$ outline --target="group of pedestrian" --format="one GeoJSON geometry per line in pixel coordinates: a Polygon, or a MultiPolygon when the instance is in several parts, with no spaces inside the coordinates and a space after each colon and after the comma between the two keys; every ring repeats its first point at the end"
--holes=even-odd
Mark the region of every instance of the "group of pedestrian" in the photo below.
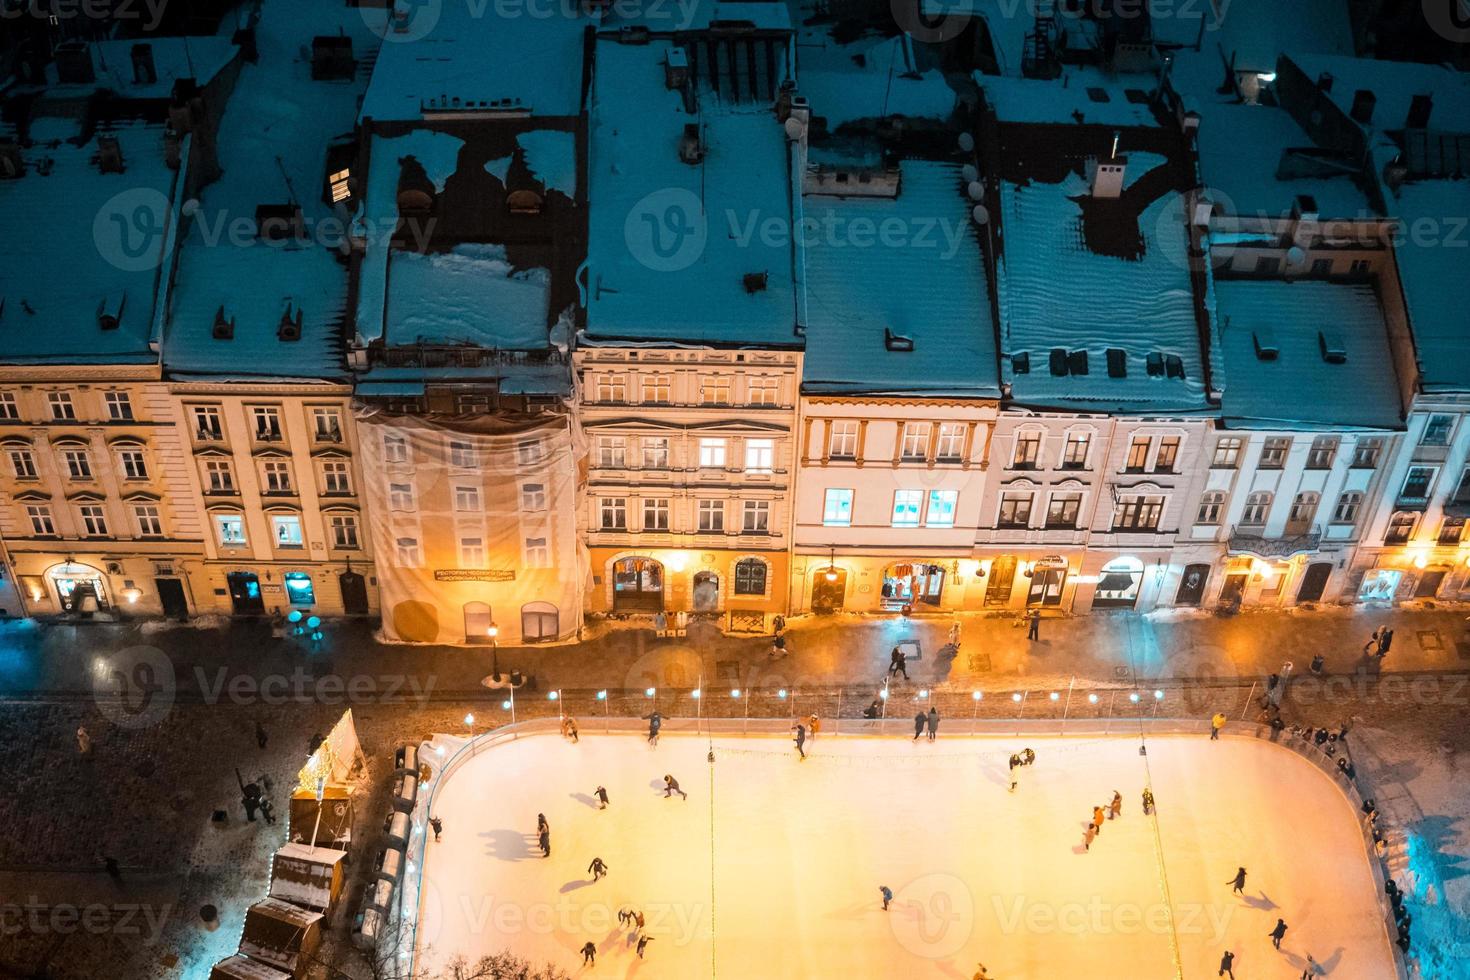
{"type": "Polygon", "coordinates": [[[890,665],[888,669],[888,677],[893,678],[901,674],[906,682],[909,678],[906,667],[907,657],[903,650],[898,646],[894,646],[891,651],[890,665]]]}
{"type": "Polygon", "coordinates": [[[1035,760],[1035,752],[1028,747],[1019,752],[1011,755],[1008,762],[1009,776],[1009,791],[1014,792],[1018,782],[1018,772],[1021,767],[1033,764],[1035,760]]]}
{"type": "Polygon", "coordinates": [[[640,959],[644,958],[644,954],[648,943],[654,939],[645,932],[645,918],[642,912],[626,906],[618,912],[620,927],[633,929],[631,938],[636,938],[636,953],[640,959]]]}
{"type": "MultiPolygon", "coordinates": [[[[1090,851],[1091,843],[1099,836],[1105,821],[1117,819],[1122,815],[1122,796],[1120,792],[1115,790],[1110,800],[1104,805],[1094,806],[1091,818],[1084,826],[1084,849],[1090,851]]],[[[1146,795],[1149,791],[1145,790],[1146,799],[1152,799],[1146,795]]]]}
{"type": "Polygon", "coordinates": [[[805,744],[809,738],[814,741],[820,727],[820,720],[817,714],[812,714],[803,721],[798,721],[793,724],[794,739],[797,750],[802,761],[806,759],[805,744]]]}
{"type": "Polygon", "coordinates": [[[573,717],[568,716],[563,718],[561,725],[561,733],[563,737],[575,744],[579,742],[579,733],[577,723],[573,717]]]}
{"type": "Polygon", "coordinates": [[[916,713],[914,720],[915,729],[913,738],[914,742],[926,735],[928,740],[932,742],[936,739],[940,718],[937,708],[932,705],[927,713],[921,710],[916,713]]]}
{"type": "Polygon", "coordinates": [[[1365,644],[1364,649],[1364,655],[1375,657],[1381,661],[1389,653],[1394,637],[1394,629],[1384,626],[1376,629],[1365,644]]]}
{"type": "Polygon", "coordinates": [[[1390,901],[1395,919],[1397,936],[1396,943],[1403,952],[1407,953],[1410,945],[1410,926],[1412,917],[1404,903],[1404,896],[1394,879],[1388,878],[1385,882],[1385,893],[1390,901]]]}

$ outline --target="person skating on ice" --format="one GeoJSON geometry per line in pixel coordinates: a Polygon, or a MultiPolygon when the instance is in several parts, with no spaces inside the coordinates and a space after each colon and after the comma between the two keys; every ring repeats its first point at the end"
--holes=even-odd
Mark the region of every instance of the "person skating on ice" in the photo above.
{"type": "Polygon", "coordinates": [[[583,965],[595,965],[597,947],[590,939],[580,950],[583,956],[583,965]]]}
{"type": "Polygon", "coordinates": [[[443,827],[442,818],[435,816],[430,818],[430,824],[433,830],[435,842],[439,842],[442,832],[443,827]]]}
{"type": "Polygon", "coordinates": [[[656,745],[658,739],[662,721],[661,714],[655,710],[649,716],[645,716],[649,722],[648,739],[649,744],[656,745]]]}
{"type": "Polygon", "coordinates": [[[1268,935],[1271,939],[1274,947],[1279,951],[1281,943],[1288,928],[1283,919],[1278,918],[1277,924],[1268,935]]]}
{"type": "Polygon", "coordinates": [[[921,710],[916,713],[914,721],[914,733],[913,740],[917,741],[924,733],[927,722],[927,714],[921,710]]]}
{"type": "Polygon", "coordinates": [[[549,830],[542,830],[538,836],[538,840],[539,846],[542,851],[543,857],[550,858],[551,849],[549,830]]]}
{"type": "Polygon", "coordinates": [[[647,944],[654,939],[646,935],[640,935],[637,942],[636,950],[637,954],[640,959],[644,958],[644,954],[647,944]]]}
{"type": "Polygon", "coordinates": [[[537,813],[537,833],[549,832],[549,824],[544,814],[545,813],[537,813]]]}
{"type": "Polygon", "coordinates": [[[817,714],[813,713],[808,717],[807,721],[808,737],[814,741],[820,729],[820,720],[817,714]]]}
{"type": "Polygon", "coordinates": [[[592,874],[594,883],[608,874],[609,868],[600,857],[594,857],[588,868],[588,873],[592,874]]]}
{"type": "Polygon", "coordinates": [[[671,797],[673,793],[678,793],[683,799],[687,800],[687,794],[680,787],[678,782],[672,775],[666,774],[664,778],[665,786],[665,798],[671,797]]]}
{"type": "Polygon", "coordinates": [[[797,723],[795,727],[795,745],[801,759],[805,759],[804,745],[807,737],[806,727],[802,723],[797,723]]]}
{"type": "Polygon", "coordinates": [[[1233,972],[1233,964],[1234,956],[1233,952],[1226,950],[1222,955],[1217,976],[1229,976],[1231,980],[1235,980],[1235,976],[1233,972]]]}
{"type": "Polygon", "coordinates": [[[1115,819],[1121,816],[1122,800],[1121,793],[1115,790],[1111,801],[1108,808],[1108,819],[1115,819]]]}
{"type": "Polygon", "coordinates": [[[604,786],[600,785],[596,788],[594,794],[599,802],[598,809],[605,809],[610,805],[607,791],[604,786]]]}
{"type": "Polygon", "coordinates": [[[1023,764],[1020,755],[1016,754],[1011,754],[1009,761],[1009,776],[1010,778],[1009,791],[1013,792],[1017,785],[1019,768],[1023,764]]]}
{"type": "Polygon", "coordinates": [[[882,899],[882,910],[887,911],[893,898],[893,892],[887,885],[880,885],[879,889],[882,899]]]}
{"type": "Polygon", "coordinates": [[[895,646],[891,652],[891,660],[888,673],[891,678],[901,673],[905,681],[909,680],[906,669],[906,656],[899,647],[895,646]]]}
{"type": "Polygon", "coordinates": [[[1146,787],[1142,792],[1142,810],[1145,815],[1153,814],[1155,802],[1152,790],[1146,787]]]}
{"type": "Polygon", "coordinates": [[[1085,850],[1090,851],[1090,846],[1097,834],[1097,828],[1095,824],[1087,822],[1084,832],[1084,846],[1085,850]]]}
{"type": "Polygon", "coordinates": [[[1099,835],[1104,821],[1104,809],[1100,806],[1095,806],[1093,810],[1092,822],[1099,835]]]}
{"type": "Polygon", "coordinates": [[[1239,867],[1235,876],[1227,883],[1232,885],[1232,891],[1236,894],[1242,894],[1246,880],[1247,874],[1245,867],[1239,867]]]}
{"type": "Polygon", "coordinates": [[[928,740],[933,741],[936,739],[940,717],[936,707],[931,706],[926,719],[928,735],[928,740]]]}
{"type": "Polygon", "coordinates": [[[1028,747],[1024,749],[1022,753],[1023,763],[1028,766],[1032,765],[1035,760],[1035,754],[1033,750],[1028,747]]]}
{"type": "Polygon", "coordinates": [[[863,718],[870,720],[875,720],[879,718],[881,711],[881,701],[875,698],[870,705],[863,711],[863,718]]]}

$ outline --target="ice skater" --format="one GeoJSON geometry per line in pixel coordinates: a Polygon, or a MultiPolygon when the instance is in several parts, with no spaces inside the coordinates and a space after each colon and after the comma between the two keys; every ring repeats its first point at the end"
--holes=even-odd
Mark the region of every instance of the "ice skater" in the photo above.
{"type": "Polygon", "coordinates": [[[429,820],[434,834],[434,839],[436,843],[440,841],[443,825],[441,818],[434,816],[429,820]]]}
{"type": "Polygon", "coordinates": [[[1035,763],[1035,753],[1030,747],[1023,749],[1022,756],[1024,765],[1029,766],[1035,763]]]}
{"type": "Polygon", "coordinates": [[[579,741],[579,734],[577,725],[575,719],[569,716],[562,721],[561,728],[563,736],[575,744],[579,741]]]}
{"type": "Polygon", "coordinates": [[[640,959],[644,958],[644,955],[647,944],[653,940],[653,938],[643,934],[640,934],[637,941],[636,952],[640,959]]]}
{"type": "Polygon", "coordinates": [[[545,858],[549,858],[551,853],[551,848],[549,830],[542,830],[538,836],[538,840],[539,846],[545,858]]]}
{"type": "Polygon", "coordinates": [[[887,885],[880,885],[879,889],[882,899],[882,910],[887,911],[893,898],[893,892],[887,885]]]}
{"type": "Polygon", "coordinates": [[[543,813],[537,813],[537,834],[549,832],[549,823],[543,813]]]}
{"type": "Polygon", "coordinates": [[[1210,740],[1218,740],[1220,732],[1226,724],[1227,718],[1223,713],[1218,712],[1211,718],[1211,729],[1210,740]]]}
{"type": "Polygon", "coordinates": [[[927,724],[928,740],[933,742],[936,738],[940,717],[936,707],[932,705],[927,715],[927,724]]]}
{"type": "Polygon", "coordinates": [[[600,785],[596,788],[594,795],[599,800],[598,810],[606,809],[610,805],[609,800],[608,793],[604,786],[600,785]]]}
{"type": "Polygon", "coordinates": [[[1227,883],[1231,884],[1233,893],[1242,895],[1247,875],[1245,867],[1240,867],[1234,877],[1227,883]]]}
{"type": "Polygon", "coordinates": [[[661,714],[656,710],[645,718],[649,721],[648,740],[649,744],[657,745],[662,719],[661,714]]]}
{"type": "Polygon", "coordinates": [[[928,717],[924,711],[921,710],[916,713],[914,721],[914,733],[913,740],[918,740],[924,733],[928,717]]]}
{"type": "Polygon", "coordinates": [[[634,919],[634,913],[632,909],[628,907],[619,908],[618,916],[619,928],[628,928],[634,919]]]}
{"type": "Polygon", "coordinates": [[[1142,811],[1144,815],[1149,815],[1153,813],[1155,804],[1154,796],[1151,790],[1146,787],[1142,792],[1142,811]]]}
{"type": "Polygon", "coordinates": [[[801,760],[805,760],[804,746],[807,736],[807,731],[805,726],[798,722],[795,727],[795,746],[797,749],[801,760]]]}
{"type": "Polygon", "coordinates": [[[870,720],[875,720],[879,718],[882,710],[880,699],[874,699],[870,705],[863,711],[863,718],[870,720]]]}
{"type": "Polygon", "coordinates": [[[1009,779],[1010,777],[1009,791],[1014,792],[1018,781],[1018,770],[1023,764],[1020,754],[1012,754],[1009,759],[1009,779]]]}
{"type": "Polygon", "coordinates": [[[580,950],[583,956],[583,965],[591,965],[595,966],[596,955],[597,949],[595,943],[589,940],[580,950]]]}
{"type": "Polygon", "coordinates": [[[594,857],[588,868],[588,873],[592,874],[594,883],[608,874],[609,868],[600,857],[594,857]]]}
{"type": "Polygon", "coordinates": [[[1268,934],[1272,941],[1273,946],[1280,951],[1281,942],[1288,928],[1283,919],[1278,917],[1278,921],[1272,931],[1268,934]]]}
{"type": "Polygon", "coordinates": [[[891,678],[901,673],[905,681],[910,680],[906,670],[906,656],[900,648],[896,646],[891,650],[891,660],[888,673],[891,678]]]}
{"type": "Polygon", "coordinates": [[[678,782],[672,775],[666,774],[664,778],[665,786],[665,798],[671,797],[673,793],[678,793],[681,797],[687,801],[687,794],[680,787],[678,782]]]}
{"type": "Polygon", "coordinates": [[[1321,968],[1312,955],[1308,954],[1306,961],[1300,980],[1309,980],[1322,974],[1321,968]]]}
{"type": "Polygon", "coordinates": [[[1229,976],[1231,980],[1235,980],[1235,976],[1233,972],[1233,964],[1234,956],[1233,952],[1226,950],[1222,955],[1217,976],[1229,976]]]}
{"type": "Polygon", "coordinates": [[[1122,798],[1120,792],[1115,790],[1108,809],[1108,819],[1111,820],[1120,817],[1122,805],[1122,798]]]}
{"type": "Polygon", "coordinates": [[[820,720],[818,715],[814,713],[807,718],[808,735],[810,739],[814,741],[820,729],[820,720]]]}
{"type": "Polygon", "coordinates": [[[1084,846],[1085,850],[1090,852],[1090,846],[1097,835],[1097,827],[1093,822],[1088,822],[1085,827],[1084,834],[1084,846]]]}
{"type": "Polygon", "coordinates": [[[1104,822],[1104,808],[1100,806],[1094,806],[1093,811],[1092,822],[1099,836],[1104,822]]]}

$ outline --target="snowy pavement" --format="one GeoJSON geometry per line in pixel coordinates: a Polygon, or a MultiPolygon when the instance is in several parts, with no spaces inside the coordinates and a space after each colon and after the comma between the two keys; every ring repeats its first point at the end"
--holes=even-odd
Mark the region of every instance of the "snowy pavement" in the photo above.
{"type": "Polygon", "coordinates": [[[1023,744],[1013,737],[944,735],[935,743],[862,736],[818,737],[803,763],[784,737],[715,738],[713,767],[704,758],[712,745],[698,736],[665,734],[657,748],[632,735],[586,735],[578,746],[551,735],[520,738],[467,761],[437,792],[445,838],[428,850],[419,942],[427,966],[507,949],[587,976],[730,977],[971,976],[980,961],[998,978],[1215,977],[1222,950],[1234,950],[1237,976],[1299,978],[1309,953],[1337,980],[1393,978],[1395,969],[1355,811],[1329,779],[1287,749],[1250,739],[1153,736],[1141,756],[1137,738],[1026,738],[1038,757],[1013,794],[1007,791],[1006,759],[1023,744]],[[1124,799],[1121,819],[1106,823],[1089,851],[1083,845],[1084,820],[1117,789],[1124,799]],[[618,926],[617,911],[642,909],[651,942],[639,963],[631,932],[618,926]],[[550,820],[552,856],[542,859],[533,833],[539,811],[550,820]],[[1157,821],[1141,817],[1138,797],[1151,784],[1160,806],[1157,821]],[[1266,935],[1280,915],[1290,927],[1279,953],[1266,935]],[[663,797],[663,774],[677,776],[689,799],[663,797]],[[1241,864],[1249,871],[1244,896],[1232,896],[1229,880],[1241,864]],[[579,949],[590,940],[598,946],[597,966],[581,969],[579,949]],[[595,856],[606,860],[611,874],[595,884],[586,868],[595,856]],[[613,805],[599,812],[591,793],[605,784],[613,805]],[[890,910],[881,909],[880,885],[896,893],[890,910]]]}

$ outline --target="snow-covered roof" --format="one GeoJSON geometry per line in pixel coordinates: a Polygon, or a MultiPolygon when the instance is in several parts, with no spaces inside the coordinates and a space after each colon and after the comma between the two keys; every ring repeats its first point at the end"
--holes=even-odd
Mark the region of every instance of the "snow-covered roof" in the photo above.
{"type": "Polygon", "coordinates": [[[57,95],[82,91],[108,90],[125,99],[157,100],[170,98],[175,82],[181,79],[191,79],[201,87],[207,84],[237,56],[239,49],[228,36],[150,36],[145,40],[134,39],[96,41],[88,45],[96,81],[89,83],[56,84],[57,69],[54,62],[47,66],[47,76],[53,83],[49,88],[57,95]],[[152,81],[138,80],[134,70],[133,49],[140,45],[150,48],[155,76],[152,81]]]}
{"type": "Polygon", "coordinates": [[[1002,75],[1019,77],[1022,70],[1022,62],[1027,34],[1035,27],[1033,13],[1037,5],[1016,0],[921,0],[921,10],[929,24],[940,25],[936,33],[942,36],[952,35],[972,18],[982,21],[991,39],[998,70],[1002,75]]]}
{"type": "Polygon", "coordinates": [[[806,244],[807,335],[802,388],[811,393],[895,392],[982,397],[999,397],[993,324],[984,266],[959,165],[908,159],[901,165],[901,190],[897,198],[805,196],[804,215],[813,230],[806,244]],[[912,350],[893,350],[893,340],[912,342],[912,350]]]}
{"type": "Polygon", "coordinates": [[[1372,286],[1314,280],[1284,281],[1217,279],[1215,290],[1225,380],[1221,407],[1225,423],[1274,428],[1358,427],[1391,429],[1402,427],[1402,408],[1383,310],[1372,286]],[[1342,353],[1341,362],[1327,360],[1327,350],[1342,353]]]}
{"type": "Polygon", "coordinates": [[[20,179],[0,180],[0,208],[7,230],[0,248],[0,360],[9,363],[156,363],[159,357],[152,345],[160,268],[167,265],[177,204],[174,193],[177,173],[166,164],[163,126],[133,121],[104,126],[79,146],[70,141],[80,136],[78,119],[33,118],[28,134],[33,143],[22,151],[27,171],[20,179]],[[124,172],[102,173],[97,162],[100,138],[116,138],[122,157],[124,172]],[[115,328],[102,329],[100,315],[118,313],[115,328]]]}
{"type": "Polygon", "coordinates": [[[1316,80],[1324,74],[1333,75],[1334,83],[1326,94],[1344,114],[1350,114],[1357,90],[1371,90],[1376,100],[1370,132],[1403,130],[1414,95],[1433,94],[1433,107],[1429,121],[1429,129],[1443,132],[1470,133],[1470,77],[1439,65],[1317,55],[1293,55],[1291,60],[1311,79],[1316,80]]]}
{"type": "MultiPolygon", "coordinates": [[[[664,61],[675,45],[660,39],[640,46],[600,39],[590,118],[589,196],[596,204],[589,217],[586,333],[592,340],[628,338],[699,343],[796,345],[792,231],[792,180],[787,139],[767,100],[730,101],[699,83],[697,112],[688,111],[681,93],[665,87],[664,61]],[[688,126],[694,126],[702,144],[703,160],[692,165],[681,160],[680,145],[688,126]]],[[[785,64],[777,64],[776,77],[785,77],[785,64]]],[[[772,55],[785,59],[779,46],[772,55]]]]}
{"type": "Polygon", "coordinates": [[[393,252],[388,268],[387,339],[390,344],[426,343],[466,344],[505,349],[545,349],[548,345],[548,308],[550,273],[544,268],[517,270],[507,260],[504,246],[462,243],[446,253],[393,252]]]}
{"type": "Polygon", "coordinates": [[[210,976],[212,980],[290,980],[291,975],[265,963],[250,959],[242,955],[234,955],[213,965],[210,976]]]}
{"type": "MultiPolygon", "coordinates": [[[[580,13],[581,5],[562,3],[540,9],[529,5],[512,8],[473,2],[420,2],[415,0],[394,0],[403,13],[401,30],[388,26],[361,110],[362,117],[377,120],[419,120],[438,112],[497,111],[526,113],[538,116],[575,116],[580,112],[584,29],[597,21],[580,13]]],[[[670,3],[671,14],[680,8],[670,3]]]]}
{"type": "Polygon", "coordinates": [[[973,78],[983,91],[983,96],[1001,121],[1010,123],[1103,125],[1124,127],[1157,125],[1157,116],[1150,99],[1157,83],[1152,76],[1111,76],[1095,68],[1069,67],[1058,80],[988,76],[977,72],[973,78]]]}
{"type": "Polygon", "coordinates": [[[312,80],[310,50],[313,36],[342,34],[351,38],[357,58],[369,57],[378,42],[356,7],[265,0],[257,28],[258,63],[244,65],[221,121],[217,144],[223,175],[203,191],[182,247],[164,350],[165,369],[173,375],[241,374],[276,377],[333,378],[345,376],[342,322],[347,312],[347,264],[340,251],[347,238],[347,217],[322,200],[328,144],[352,129],[365,83],[362,72],[352,81],[312,80]],[[257,206],[292,203],[302,208],[306,232],[304,240],[278,244],[251,235],[257,206]],[[303,314],[300,340],[278,340],[280,321],[287,310],[303,314]],[[236,322],[233,340],[214,340],[213,327],[219,309],[236,322]]]}
{"type": "Polygon", "coordinates": [[[1222,64],[1234,60],[1236,71],[1274,72],[1279,55],[1284,52],[1306,52],[1330,54],[1352,54],[1355,48],[1347,0],[1291,0],[1290,4],[1274,0],[1228,0],[1222,3],[1150,0],[1152,33],[1156,42],[1164,46],[1198,47],[1222,64]]]}
{"type": "Polygon", "coordinates": [[[613,3],[608,6],[603,28],[615,30],[635,26],[646,27],[650,32],[665,34],[690,31],[708,31],[713,24],[749,25],[759,30],[786,30],[791,26],[789,10],[783,0],[681,0],[668,3],[613,3]]]}

